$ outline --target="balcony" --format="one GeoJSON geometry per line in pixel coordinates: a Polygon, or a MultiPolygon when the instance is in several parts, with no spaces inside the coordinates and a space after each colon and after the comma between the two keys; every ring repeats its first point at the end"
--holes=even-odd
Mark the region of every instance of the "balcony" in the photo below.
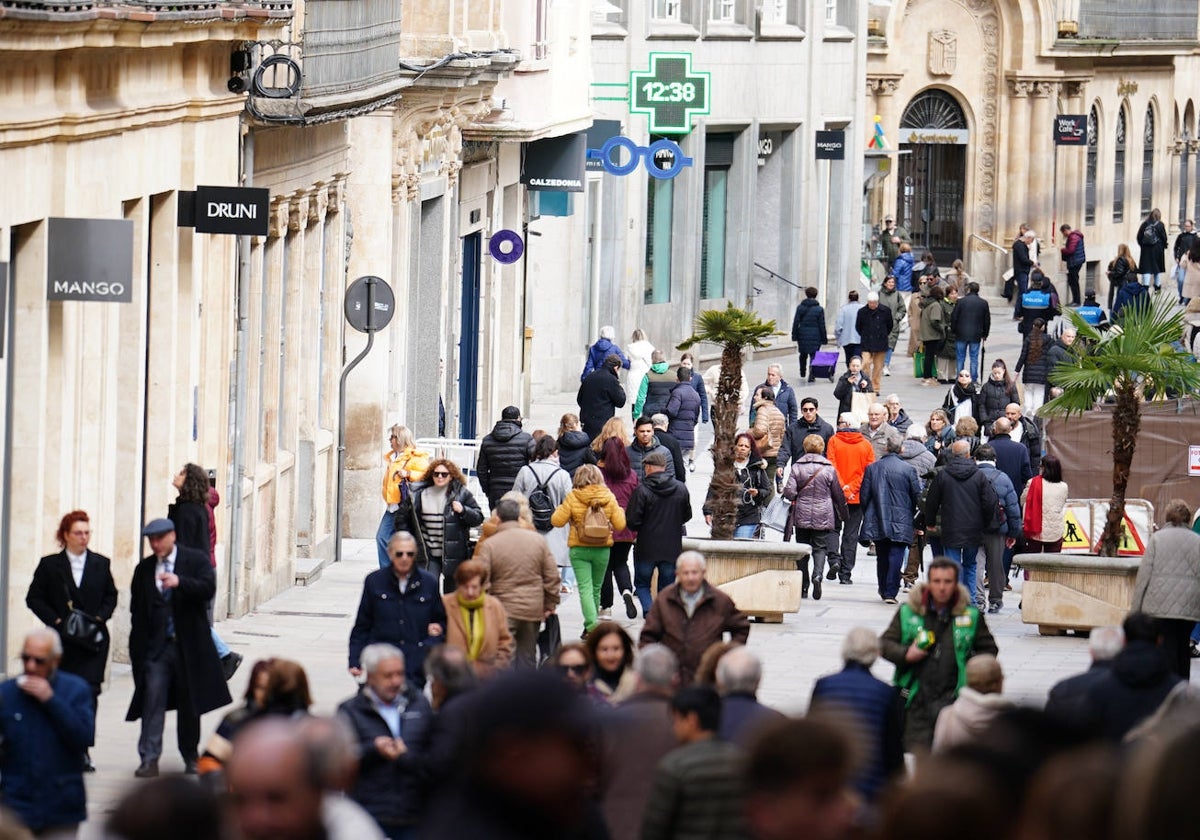
{"type": "Polygon", "coordinates": [[[304,13],[302,98],[337,97],[351,92],[379,88],[401,88],[398,60],[400,52],[402,0],[307,0],[304,13]]]}
{"type": "Polygon", "coordinates": [[[249,2],[230,2],[226,0],[0,0],[0,19],[18,21],[64,22],[84,22],[92,20],[127,21],[145,24],[160,21],[227,21],[233,23],[256,20],[265,22],[286,20],[292,18],[293,6],[292,0],[253,0],[249,2]]]}

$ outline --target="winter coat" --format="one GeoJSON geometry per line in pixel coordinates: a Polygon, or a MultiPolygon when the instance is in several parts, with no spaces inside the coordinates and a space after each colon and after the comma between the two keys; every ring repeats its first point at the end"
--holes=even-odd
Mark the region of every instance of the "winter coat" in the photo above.
{"type": "Polygon", "coordinates": [[[651,417],[657,413],[664,413],[673,387],[677,382],[676,375],[671,371],[668,363],[664,361],[652,365],[639,384],[633,408],[634,420],[644,416],[651,417]]]}
{"type": "Polygon", "coordinates": [[[443,642],[446,616],[437,581],[431,574],[415,567],[409,572],[405,592],[401,592],[397,575],[392,567],[375,570],[366,576],[356,618],[349,639],[349,668],[360,667],[362,650],[370,644],[385,642],[399,648],[404,655],[407,681],[419,689],[425,685],[424,661],[429,648],[443,642]],[[428,628],[435,624],[442,628],[442,634],[431,635],[428,628]]]}
{"type": "Polygon", "coordinates": [[[559,603],[561,580],[555,558],[543,536],[514,522],[502,522],[494,534],[487,539],[481,548],[477,558],[489,568],[489,592],[502,603],[509,618],[521,621],[542,621],[545,612],[554,610],[559,603]]]}
{"type": "MultiPolygon", "coordinates": [[[[473,494],[464,486],[452,478],[447,488],[443,513],[442,550],[441,555],[443,562],[464,560],[471,556],[470,529],[482,524],[484,518],[480,507],[473,494]],[[457,500],[464,508],[459,514],[454,511],[451,504],[457,500]]],[[[421,497],[432,488],[426,484],[419,484],[413,487],[409,500],[402,504],[395,519],[397,531],[406,530],[417,536],[418,548],[417,564],[423,569],[427,569],[430,560],[436,557],[421,521],[421,497]]]]}
{"type": "Polygon", "coordinates": [[[763,726],[787,719],[782,713],[759,702],[753,693],[745,692],[732,692],[723,695],[721,707],[720,725],[717,734],[718,739],[737,746],[742,749],[749,749],[757,733],[763,726]]]}
{"type": "Polygon", "coordinates": [[[900,432],[902,436],[906,434],[912,423],[913,422],[902,407],[896,417],[892,419],[888,420],[888,424],[900,432]]]}
{"type": "Polygon", "coordinates": [[[977,547],[981,545],[983,533],[990,527],[998,501],[996,493],[987,477],[980,471],[976,463],[968,457],[954,456],[948,459],[945,467],[931,481],[924,508],[925,520],[928,524],[940,521],[941,542],[947,547],[954,548],[977,547]]]}
{"type": "Polygon", "coordinates": [[[682,551],[682,540],[685,525],[692,517],[689,491],[683,482],[667,477],[666,472],[657,472],[646,477],[633,491],[626,506],[626,524],[637,532],[636,549],[639,558],[660,562],[674,560],[682,551]]]}
{"type": "Polygon", "coordinates": [[[837,344],[841,347],[849,345],[855,345],[860,343],[860,336],[857,330],[857,313],[865,304],[861,302],[848,302],[840,308],[837,314],[835,328],[835,336],[837,344]]]}
{"type": "Polygon", "coordinates": [[[760,398],[755,402],[756,412],[756,417],[750,430],[760,453],[765,458],[769,459],[776,456],[786,433],[787,421],[782,412],[771,402],[760,398]]]}
{"type": "Polygon", "coordinates": [[[604,476],[605,484],[613,494],[621,508],[626,511],[626,525],[624,529],[614,530],[613,535],[614,542],[635,542],[637,538],[636,528],[630,525],[628,507],[635,490],[641,483],[636,473],[631,470],[623,479],[619,480],[613,478],[605,472],[604,476]]]}
{"type": "Polygon", "coordinates": [[[638,640],[639,649],[656,642],[663,644],[675,653],[679,663],[681,686],[690,684],[704,652],[714,643],[722,640],[725,633],[729,633],[731,642],[746,644],[750,630],[749,619],[736,606],[728,595],[704,581],[700,599],[689,619],[680,592],[678,583],[672,584],[659,591],[648,614],[638,640]]]}
{"type": "Polygon", "coordinates": [[[686,465],[680,443],[670,432],[660,428],[655,429],[655,438],[659,444],[667,449],[670,454],[672,468],[667,471],[680,480],[686,480],[686,465]]]}
{"type": "Polygon", "coordinates": [[[897,291],[908,292],[913,292],[913,274],[914,258],[911,252],[903,252],[898,254],[891,268],[891,273],[895,276],[897,291]]]}
{"type": "Polygon", "coordinates": [[[863,514],[860,541],[884,540],[909,545],[914,541],[914,517],[920,499],[920,486],[916,472],[894,453],[887,453],[879,460],[867,466],[860,489],[860,502],[863,514]]]}
{"type": "Polygon", "coordinates": [[[676,477],[673,456],[666,446],[659,442],[656,435],[649,446],[643,447],[636,438],[625,448],[632,468],[639,478],[644,478],[643,457],[653,452],[659,452],[667,458],[666,473],[672,477],[676,477]]]}
{"type": "MultiPolygon", "coordinates": [[[[620,531],[626,527],[625,513],[618,504],[615,497],[609,489],[600,483],[581,487],[573,488],[553,514],[551,520],[555,528],[571,523],[567,544],[571,547],[596,547],[581,540],[584,517],[592,506],[598,506],[602,508],[613,530],[620,531]]],[[[613,540],[611,533],[604,544],[611,547],[613,540]]]]}
{"type": "Polygon", "coordinates": [[[867,466],[875,460],[873,446],[856,430],[838,431],[829,442],[825,453],[838,472],[847,504],[860,504],[859,493],[863,475],[867,466]]]}
{"type": "Polygon", "coordinates": [[[852,411],[853,398],[855,393],[872,393],[872,383],[870,377],[860,371],[857,375],[848,370],[838,378],[834,391],[834,397],[839,400],[838,415],[852,411]]]}
{"type": "Polygon", "coordinates": [[[1067,236],[1063,247],[1059,252],[1065,264],[1069,267],[1081,266],[1086,263],[1086,254],[1083,234],[1077,230],[1072,230],[1067,236]]]}
{"type": "Polygon", "coordinates": [[[558,438],[558,454],[560,467],[573,477],[577,468],[587,462],[586,456],[587,451],[590,447],[592,439],[585,432],[578,430],[570,430],[558,438]]]}
{"type": "Polygon", "coordinates": [[[679,441],[681,448],[692,451],[695,447],[695,427],[701,418],[701,405],[700,396],[689,382],[678,382],[672,387],[665,412],[669,418],[668,431],[679,441]]]}
{"type": "Polygon", "coordinates": [[[484,437],[479,447],[476,468],[478,481],[489,501],[489,506],[494,508],[504,494],[511,490],[517,474],[523,466],[529,462],[532,456],[533,442],[531,435],[523,430],[519,421],[502,420],[496,423],[491,433],[484,437]]]}
{"type": "Polygon", "coordinates": [[[14,678],[0,684],[0,741],[5,747],[0,753],[0,801],[15,813],[29,830],[39,832],[49,827],[75,826],[87,820],[86,794],[83,778],[82,756],[94,742],[94,711],[90,686],[81,678],[60,669],[48,678],[54,695],[44,703],[21,690],[14,678]]]}
{"type": "Polygon", "coordinates": [[[1003,506],[1005,519],[1004,524],[997,530],[987,529],[991,533],[998,533],[1016,538],[1021,537],[1022,509],[1014,485],[1007,475],[990,462],[978,462],[979,468],[991,484],[997,496],[999,504],[1003,506]]]}
{"type": "Polygon", "coordinates": [[[1082,717],[1077,723],[1091,733],[1097,733],[1114,743],[1119,743],[1132,728],[1155,712],[1181,679],[1173,670],[1162,650],[1151,642],[1133,641],[1117,654],[1110,668],[1092,684],[1086,698],[1082,717]]]}
{"type": "Polygon", "coordinates": [[[880,425],[877,429],[872,430],[868,422],[861,425],[860,432],[867,441],[871,443],[877,462],[886,452],[887,441],[903,442],[904,438],[900,431],[886,422],[880,425]]]}
{"type": "Polygon", "coordinates": [[[936,463],[936,457],[925,446],[921,441],[914,439],[906,439],[899,457],[915,470],[919,480],[923,486],[928,477],[935,471],[936,463]]]}
{"type": "Polygon", "coordinates": [[[1182,295],[1185,299],[1200,298],[1200,262],[1195,262],[1185,258],[1183,264],[1185,270],[1182,295]]]}
{"type": "Polygon", "coordinates": [[[906,352],[909,357],[914,357],[919,348],[921,343],[919,335],[922,306],[922,295],[915,292],[909,296],[907,308],[907,320],[909,325],[908,336],[908,344],[906,352]]]}
{"type": "Polygon", "coordinates": [[[644,377],[650,370],[652,363],[652,356],[655,349],[651,343],[643,339],[631,343],[628,348],[628,357],[630,361],[626,381],[629,391],[636,394],[644,377]]]}
{"type": "Polygon", "coordinates": [[[968,293],[955,304],[951,318],[951,327],[957,341],[969,343],[978,343],[988,338],[991,324],[989,303],[976,293],[968,293]]]}
{"type": "Polygon", "coordinates": [[[841,672],[819,678],[814,686],[810,703],[811,709],[826,708],[851,714],[865,745],[871,746],[862,756],[854,786],[868,803],[874,802],[891,777],[901,771],[904,765],[902,734],[903,703],[898,688],[874,677],[868,668],[857,662],[849,661],[841,672]]]}
{"type": "MultiPolygon", "coordinates": [[[[772,481],[766,474],[766,461],[760,460],[740,469],[735,467],[735,477],[737,498],[736,519],[736,526],[753,525],[761,522],[761,510],[770,500],[772,481]],[[757,494],[752,495],[747,491],[755,489],[757,494]]],[[[712,514],[711,504],[714,492],[711,482],[701,511],[707,516],[712,514]]]]}
{"type": "Polygon", "coordinates": [[[708,390],[703,376],[698,372],[693,370],[690,381],[693,387],[697,392],[700,398],[701,410],[701,422],[706,424],[710,422],[710,405],[708,395],[708,390]]]}
{"type": "Polygon", "coordinates": [[[950,325],[945,321],[943,308],[931,299],[929,304],[925,305],[921,310],[920,325],[917,332],[920,341],[940,341],[944,339],[949,330],[950,325]]]}
{"type": "Polygon", "coordinates": [[[1146,287],[1135,281],[1125,283],[1117,292],[1111,311],[1111,317],[1114,322],[1118,321],[1123,310],[1132,305],[1145,306],[1149,305],[1150,298],[1146,287]]]}
{"type": "Polygon", "coordinates": [[[801,414],[800,419],[788,425],[786,432],[777,457],[777,468],[786,468],[789,460],[795,461],[804,455],[803,439],[811,434],[817,434],[827,443],[834,433],[834,428],[817,414],[811,423],[801,414]]]}
{"type": "MultiPolygon", "coordinates": [[[[1040,542],[1055,542],[1064,538],[1065,531],[1065,505],[1069,495],[1069,489],[1066,482],[1050,482],[1042,480],[1042,491],[1041,531],[1031,537],[1040,542]]],[[[1022,511],[1026,511],[1026,502],[1029,485],[1027,483],[1021,494],[1020,502],[1022,511]]]]}
{"type": "Polygon", "coordinates": [[[983,431],[990,435],[992,431],[992,424],[999,418],[1004,416],[1006,405],[1013,403],[1020,403],[1019,395],[1015,386],[1010,384],[1005,380],[996,381],[989,376],[982,384],[976,400],[976,419],[983,431]]]}
{"type": "Polygon", "coordinates": [[[640,840],[670,840],[674,838],[740,838],[746,836],[740,786],[744,750],[717,737],[684,744],[659,761],[652,789],[643,817],[640,840]]]}
{"type": "Polygon", "coordinates": [[[636,693],[615,709],[603,716],[599,722],[601,751],[598,788],[609,836],[613,838],[636,838],[640,836],[642,817],[651,793],[658,763],[679,745],[672,733],[669,694],[660,694],[651,690],[636,693]]]}
{"type": "Polygon", "coordinates": [[[616,344],[607,338],[601,337],[589,349],[585,365],[580,377],[581,381],[593,372],[602,368],[605,358],[612,353],[621,358],[621,367],[628,370],[630,368],[631,362],[616,344]]]}
{"type": "Polygon", "coordinates": [[[1144,612],[1154,617],[1192,621],[1200,621],[1200,536],[1186,527],[1168,525],[1151,536],[1138,570],[1131,607],[1132,611],[1144,612]]]}
{"type": "Polygon", "coordinates": [[[421,816],[424,806],[425,766],[434,712],[418,687],[410,684],[404,689],[405,709],[401,712],[400,735],[408,750],[396,759],[390,760],[381,755],[375,745],[376,737],[393,737],[393,733],[364,689],[355,696],[339,705],[337,714],[355,737],[359,762],[355,785],[349,792],[350,798],[359,803],[385,830],[414,825],[421,816]]]}
{"type": "Polygon", "coordinates": [[[800,352],[808,354],[813,354],[828,342],[824,308],[814,299],[806,298],[797,306],[792,324],[791,335],[792,341],[796,343],[800,352]]]}
{"type": "Polygon", "coordinates": [[[1149,274],[1162,273],[1166,271],[1165,254],[1167,246],[1167,233],[1164,224],[1160,221],[1151,223],[1148,219],[1142,222],[1138,229],[1136,238],[1140,249],[1138,265],[1139,274],[1149,274]],[[1158,241],[1150,244],[1147,237],[1147,229],[1153,226],[1158,241]]]}
{"type": "Polygon", "coordinates": [[[59,665],[60,670],[80,677],[98,691],[103,683],[109,649],[107,626],[118,604],[118,593],[112,576],[110,559],[89,550],[86,554],[80,586],[75,584],[66,551],[42,557],[36,569],[26,596],[26,604],[43,623],[60,630],[70,614],[69,601],[76,608],[101,621],[105,626],[105,639],[99,650],[92,651],[81,646],[62,633],[63,653],[59,665]]]}
{"type": "Polygon", "coordinates": [[[899,289],[890,291],[881,288],[878,293],[880,306],[889,310],[892,317],[892,326],[888,339],[888,347],[892,349],[896,348],[906,315],[906,305],[899,289]]]}
{"type": "Polygon", "coordinates": [[[1084,722],[1088,707],[1088,698],[1097,683],[1103,679],[1112,666],[1112,660],[1093,660],[1089,669],[1083,673],[1061,680],[1050,689],[1044,710],[1047,715],[1057,721],[1080,727],[1084,722]]]}
{"type": "Polygon", "coordinates": [[[144,715],[146,662],[161,653],[170,642],[167,637],[167,615],[169,610],[174,625],[180,670],[187,675],[186,698],[173,691],[167,709],[174,709],[183,704],[197,715],[228,705],[231,699],[212,639],[206,613],[208,603],[216,591],[215,576],[207,553],[177,544],[173,572],[181,579],[168,600],[157,589],[156,575],[157,557],[152,554],[142,559],[134,569],[130,590],[131,628],[128,642],[135,687],[125,720],[137,720],[144,715]]]}
{"type": "Polygon", "coordinates": [[[849,516],[845,497],[838,474],[831,462],[823,456],[815,453],[806,453],[796,460],[788,475],[788,479],[782,493],[784,497],[793,503],[790,514],[789,523],[793,528],[823,531],[832,531],[838,519],[844,520],[849,516]]]}
{"type": "Polygon", "coordinates": [[[941,753],[957,746],[968,746],[977,743],[1001,714],[1015,707],[1014,702],[999,694],[982,694],[965,685],[961,690],[955,702],[943,709],[937,719],[934,733],[933,746],[934,753],[941,753]]]}
{"type": "MultiPolygon", "coordinates": [[[[482,608],[484,632],[484,641],[478,657],[473,664],[476,674],[481,677],[488,677],[497,670],[507,668],[511,662],[514,650],[514,640],[508,628],[507,614],[502,603],[492,595],[485,594],[482,608]]],[[[459,592],[444,594],[442,599],[446,617],[446,630],[445,643],[465,651],[469,650],[469,635],[458,598],[459,592]]]]}
{"type": "Polygon", "coordinates": [[[406,447],[399,454],[390,449],[383,455],[387,460],[383,481],[382,496],[386,505],[398,505],[404,498],[404,484],[420,481],[427,471],[432,459],[430,454],[414,447],[406,447]]]}
{"type": "MultiPolygon", "coordinates": [[[[763,388],[771,388],[775,396],[774,402],[775,406],[784,416],[787,423],[794,422],[798,416],[798,404],[794,389],[782,378],[777,386],[772,386],[767,382],[762,383],[754,389],[752,393],[756,393],[763,388]]],[[[751,406],[750,423],[753,424],[756,418],[757,403],[751,406]]]]}
{"type": "Polygon", "coordinates": [[[1030,251],[1028,243],[1023,239],[1017,239],[1014,243],[1012,251],[1012,264],[1014,279],[1015,280],[1021,277],[1028,277],[1034,265],[1034,261],[1030,251]]]}
{"type": "Polygon", "coordinates": [[[1023,489],[1033,475],[1028,449],[1024,444],[1013,441],[1009,435],[1002,435],[997,437],[991,437],[988,442],[993,448],[996,454],[996,468],[1010,479],[1014,489],[1019,488],[1023,489]]]}
{"type": "Polygon", "coordinates": [[[618,409],[626,404],[626,395],[614,370],[602,367],[588,375],[582,383],[577,393],[577,399],[583,431],[591,440],[598,436],[605,422],[613,417],[618,409]]]}
{"type": "Polygon", "coordinates": [[[1042,451],[1042,435],[1038,425],[1027,417],[1022,416],[1020,420],[1021,428],[1020,443],[1026,447],[1029,454],[1030,466],[1033,475],[1037,475],[1040,470],[1042,451]]]}
{"type": "Polygon", "coordinates": [[[855,328],[859,335],[861,347],[863,351],[875,353],[884,352],[888,349],[890,336],[893,328],[894,322],[892,311],[876,301],[876,305],[873,309],[869,303],[859,309],[856,315],[855,328]]]}
{"type": "Polygon", "coordinates": [[[1014,373],[1022,375],[1022,381],[1027,385],[1034,384],[1043,386],[1047,383],[1051,365],[1051,358],[1048,352],[1053,341],[1047,336],[1043,334],[1041,353],[1036,361],[1030,359],[1030,338],[1027,334],[1023,341],[1020,355],[1014,369],[1014,373]]]}

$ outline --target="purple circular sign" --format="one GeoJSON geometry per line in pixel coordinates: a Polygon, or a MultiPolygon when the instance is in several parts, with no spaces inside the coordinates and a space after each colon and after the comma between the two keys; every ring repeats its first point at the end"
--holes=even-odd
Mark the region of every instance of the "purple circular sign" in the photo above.
{"type": "Polygon", "coordinates": [[[515,262],[523,256],[524,244],[519,234],[509,229],[502,229],[492,234],[489,244],[489,252],[496,261],[502,264],[510,264],[515,262]]]}

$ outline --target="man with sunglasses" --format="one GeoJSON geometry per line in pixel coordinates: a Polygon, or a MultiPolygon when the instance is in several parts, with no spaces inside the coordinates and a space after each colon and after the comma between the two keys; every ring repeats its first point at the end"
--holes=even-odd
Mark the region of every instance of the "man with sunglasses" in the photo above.
{"type": "Polygon", "coordinates": [[[789,461],[797,460],[805,455],[803,444],[804,438],[811,434],[816,434],[822,437],[826,445],[835,432],[834,427],[818,415],[819,401],[812,397],[806,397],[801,400],[799,418],[789,424],[777,455],[776,466],[776,473],[779,478],[787,478],[789,461]]]}
{"type": "Polygon", "coordinates": [[[26,635],[20,656],[23,673],[0,684],[0,739],[5,745],[0,762],[0,801],[17,813],[27,828],[39,836],[75,835],[77,825],[87,820],[86,795],[83,779],[83,757],[94,738],[94,709],[89,685],[83,679],[58,669],[62,654],[62,641],[55,630],[43,627],[26,635]]]}
{"type": "Polygon", "coordinates": [[[443,642],[446,623],[445,608],[434,576],[416,566],[417,550],[416,538],[408,531],[397,531],[388,543],[388,552],[391,558],[391,567],[373,572],[365,578],[357,616],[349,638],[349,673],[357,679],[362,673],[361,657],[366,646],[384,642],[399,649],[404,655],[406,680],[420,690],[425,684],[424,661],[430,647],[443,642]]]}

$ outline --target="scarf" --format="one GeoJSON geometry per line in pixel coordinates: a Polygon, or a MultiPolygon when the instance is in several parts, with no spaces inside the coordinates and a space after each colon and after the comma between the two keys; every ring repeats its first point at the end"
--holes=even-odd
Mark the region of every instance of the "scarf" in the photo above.
{"type": "Polygon", "coordinates": [[[476,662],[482,651],[485,638],[485,626],[483,608],[487,594],[481,593],[478,598],[469,600],[464,598],[460,592],[457,597],[467,637],[467,652],[469,661],[476,662]]]}
{"type": "Polygon", "coordinates": [[[1032,539],[1042,532],[1042,506],[1043,502],[1042,487],[1043,480],[1041,476],[1036,476],[1031,479],[1027,495],[1022,528],[1024,536],[1028,539],[1032,539]]]}

